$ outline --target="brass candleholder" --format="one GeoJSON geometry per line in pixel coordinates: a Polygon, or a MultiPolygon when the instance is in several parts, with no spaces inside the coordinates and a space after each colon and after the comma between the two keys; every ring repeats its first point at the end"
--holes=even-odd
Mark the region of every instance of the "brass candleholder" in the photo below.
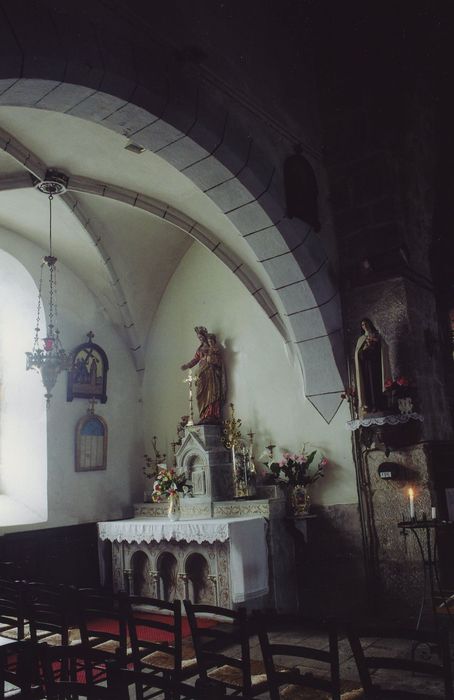
{"type": "Polygon", "coordinates": [[[240,447],[242,438],[240,428],[242,423],[240,419],[235,419],[235,412],[233,403],[230,403],[231,416],[223,424],[223,441],[226,448],[231,450],[232,454],[232,466],[233,474],[234,494],[235,498],[244,497],[247,484],[244,483],[242,474],[238,474],[236,460],[236,450],[240,447]]]}
{"type": "Polygon", "coordinates": [[[196,378],[192,373],[191,367],[188,371],[187,377],[183,381],[183,383],[187,383],[189,387],[189,416],[188,420],[186,424],[188,426],[194,426],[193,398],[193,383],[196,383],[196,378]]]}

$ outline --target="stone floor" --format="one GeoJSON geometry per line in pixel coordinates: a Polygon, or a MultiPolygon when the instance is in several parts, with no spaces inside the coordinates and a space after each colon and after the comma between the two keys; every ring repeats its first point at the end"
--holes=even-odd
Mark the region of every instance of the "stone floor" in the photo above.
{"type": "MultiPolygon", "coordinates": [[[[421,694],[421,700],[426,700],[427,694],[439,696],[441,700],[445,698],[443,684],[436,679],[415,676],[407,678],[402,672],[388,671],[378,671],[378,676],[382,682],[392,681],[392,687],[396,689],[410,689],[421,694]]],[[[351,681],[346,685],[350,687],[360,687],[359,679],[355,662],[347,639],[340,639],[339,645],[340,661],[340,675],[342,681],[351,681]]],[[[322,637],[309,632],[300,634],[286,633],[271,635],[272,640],[292,644],[304,644],[321,649],[327,649],[326,637],[322,637]]],[[[411,642],[406,641],[389,643],[380,639],[371,639],[366,642],[373,648],[373,654],[378,656],[392,652],[395,657],[410,657],[411,651],[411,642]]],[[[327,672],[321,662],[309,660],[296,666],[305,672],[312,671],[319,675],[327,672]]],[[[256,659],[262,659],[258,639],[254,638],[251,641],[251,658],[256,659]]],[[[416,650],[417,657],[426,660],[430,660],[430,651],[421,647],[416,650]]],[[[258,697],[262,700],[269,700],[269,693],[264,693],[258,697]]],[[[321,694],[316,700],[324,700],[325,696],[321,694]]],[[[136,697],[131,689],[131,700],[136,697]]]]}
{"type": "MultiPolygon", "coordinates": [[[[401,672],[381,672],[380,680],[392,680],[394,689],[405,689],[410,688],[421,694],[421,700],[425,700],[428,694],[437,695],[443,700],[444,696],[443,687],[441,683],[434,679],[413,676],[409,679],[401,672]]],[[[360,687],[356,665],[347,639],[340,639],[339,645],[340,659],[340,673],[342,681],[351,681],[352,687],[360,687]]],[[[322,649],[328,648],[326,638],[309,632],[299,634],[289,633],[282,633],[271,635],[272,640],[292,644],[300,644],[322,649]]],[[[405,641],[400,643],[395,642],[391,645],[377,639],[369,639],[368,643],[373,649],[374,655],[378,656],[382,653],[389,655],[390,649],[395,657],[410,656],[411,652],[411,643],[405,641]]],[[[298,668],[305,672],[312,670],[315,674],[326,673],[323,663],[307,660],[309,661],[298,664],[298,668]]],[[[251,658],[256,659],[261,659],[261,652],[259,643],[257,638],[251,638],[251,658]]],[[[429,659],[430,650],[419,647],[416,653],[421,658],[429,659]]],[[[260,696],[261,700],[269,700],[269,694],[265,693],[260,696]]],[[[136,697],[132,687],[130,691],[131,700],[136,697]]],[[[320,700],[325,696],[320,695],[320,700]]],[[[157,698],[163,698],[160,694],[157,698]]],[[[10,696],[7,691],[6,697],[10,696]]]]}

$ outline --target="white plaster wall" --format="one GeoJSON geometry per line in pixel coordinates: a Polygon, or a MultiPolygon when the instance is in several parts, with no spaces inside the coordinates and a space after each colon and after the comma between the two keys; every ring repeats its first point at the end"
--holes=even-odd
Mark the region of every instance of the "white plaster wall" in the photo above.
{"type": "MultiPolygon", "coordinates": [[[[109,429],[107,467],[105,471],[82,472],[76,473],[74,465],[75,430],[78,419],[86,412],[88,401],[77,399],[66,402],[66,374],[58,378],[47,414],[48,462],[48,520],[33,527],[51,527],[123,517],[132,514],[131,504],[141,495],[141,457],[143,452],[139,379],[128,349],[87,287],[67,268],[58,264],[58,301],[59,325],[64,346],[68,351],[86,340],[86,333],[91,329],[95,334],[94,341],[103,347],[107,354],[110,366],[107,387],[108,402],[104,405],[98,404],[95,411],[106,420],[109,429]]],[[[0,247],[20,260],[38,283],[40,261],[44,252],[25,239],[11,232],[0,228],[0,247]]],[[[30,528],[2,528],[0,519],[0,532],[30,528]]],[[[33,326],[30,330],[30,347],[33,340],[33,326]]]]}
{"type": "Polygon", "coordinates": [[[343,405],[329,427],[305,397],[300,367],[272,324],[230,270],[196,242],[185,255],[167,287],[154,320],[146,348],[146,370],[144,378],[144,425],[146,449],[151,453],[151,438],[156,434],[160,449],[170,451],[170,443],[175,440],[176,426],[181,416],[188,413],[187,388],[183,383],[185,374],[179,367],[193,357],[198,342],[193,330],[195,325],[203,325],[216,334],[224,347],[229,389],[228,400],[234,402],[236,414],[243,422],[243,436],[252,429],[256,436],[256,458],[270,441],[278,446],[274,455],[279,455],[281,449],[299,450],[304,442],[310,447],[320,449],[330,461],[326,476],[313,487],[313,500],[324,505],[356,503],[357,495],[350,437],[345,428],[345,421],[349,419],[347,406],[343,405]]]}

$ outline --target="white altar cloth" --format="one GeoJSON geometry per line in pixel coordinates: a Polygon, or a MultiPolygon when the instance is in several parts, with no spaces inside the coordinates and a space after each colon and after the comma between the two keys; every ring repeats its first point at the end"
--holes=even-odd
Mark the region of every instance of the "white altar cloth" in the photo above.
{"type": "Polygon", "coordinates": [[[268,594],[268,557],[266,539],[266,522],[264,518],[256,516],[234,518],[179,521],[157,518],[136,518],[118,521],[98,522],[99,539],[108,541],[146,543],[175,540],[198,543],[229,542],[230,556],[230,573],[232,602],[237,603],[268,594]]]}

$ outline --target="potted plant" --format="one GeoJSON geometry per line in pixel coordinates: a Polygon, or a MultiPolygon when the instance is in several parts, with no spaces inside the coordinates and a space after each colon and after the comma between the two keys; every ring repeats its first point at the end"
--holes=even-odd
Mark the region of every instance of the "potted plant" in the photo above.
{"type": "Polygon", "coordinates": [[[306,454],[304,447],[300,453],[291,453],[287,451],[283,452],[281,460],[277,462],[273,462],[266,465],[270,471],[273,482],[279,484],[288,490],[290,508],[294,517],[300,517],[309,513],[310,503],[310,498],[308,492],[308,487],[320,478],[324,476],[324,470],[328,463],[326,457],[322,456],[314,469],[313,464],[318,450],[314,450],[308,454],[306,454]]]}

